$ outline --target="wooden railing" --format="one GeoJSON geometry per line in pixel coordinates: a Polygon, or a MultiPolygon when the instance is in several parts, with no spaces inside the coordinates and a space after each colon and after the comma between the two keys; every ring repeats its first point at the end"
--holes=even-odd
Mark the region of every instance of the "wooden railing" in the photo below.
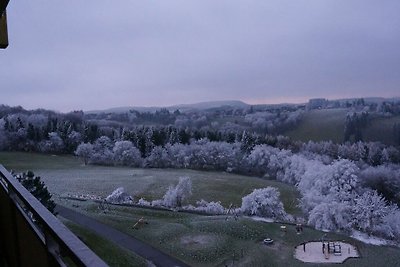
{"type": "Polygon", "coordinates": [[[43,267],[52,266],[91,266],[102,267],[107,265],[70,231],[29,192],[0,164],[0,245],[1,253],[5,258],[9,266],[16,266],[20,267],[31,266],[39,266],[43,267]]]}

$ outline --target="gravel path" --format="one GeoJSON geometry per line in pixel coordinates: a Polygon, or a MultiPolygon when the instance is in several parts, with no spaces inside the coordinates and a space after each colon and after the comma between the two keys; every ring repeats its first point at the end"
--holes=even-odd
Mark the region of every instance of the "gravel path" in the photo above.
{"type": "Polygon", "coordinates": [[[137,254],[151,262],[157,266],[162,267],[188,267],[188,265],[139,240],[131,236],[117,230],[85,215],[84,215],[66,207],[58,205],[56,208],[56,212],[61,216],[75,223],[91,230],[101,236],[113,242],[118,245],[127,249],[137,254]]]}

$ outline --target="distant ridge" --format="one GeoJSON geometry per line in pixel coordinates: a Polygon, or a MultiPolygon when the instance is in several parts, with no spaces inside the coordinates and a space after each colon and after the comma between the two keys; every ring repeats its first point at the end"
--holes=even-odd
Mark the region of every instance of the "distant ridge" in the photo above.
{"type": "MultiPolygon", "coordinates": [[[[297,105],[305,105],[306,103],[298,104],[291,103],[269,104],[257,104],[251,105],[239,100],[229,100],[225,101],[215,101],[201,102],[189,104],[181,104],[169,106],[158,106],[146,107],[140,106],[122,107],[118,107],[101,110],[97,110],[85,111],[86,114],[103,113],[124,113],[130,110],[135,110],[141,112],[154,112],[164,108],[170,111],[174,111],[178,109],[182,112],[220,108],[224,107],[239,108],[247,108],[251,106],[260,107],[275,107],[297,105]]],[[[352,101],[363,98],[365,102],[370,103],[380,103],[384,101],[400,101],[400,97],[387,97],[389,98],[381,97],[352,97],[354,98],[332,99],[326,99],[329,101],[337,101],[341,102],[352,101]]]]}
{"type": "Polygon", "coordinates": [[[154,112],[163,108],[164,108],[170,111],[174,111],[178,109],[183,112],[193,110],[204,110],[208,109],[224,107],[241,108],[245,108],[251,106],[243,101],[233,100],[229,100],[227,101],[217,101],[201,102],[190,104],[182,104],[164,107],[160,106],[161,107],[152,106],[154,107],[134,107],[136,106],[128,107],[119,107],[100,110],[85,111],[86,114],[101,113],[124,113],[130,110],[135,110],[141,112],[154,112]]]}

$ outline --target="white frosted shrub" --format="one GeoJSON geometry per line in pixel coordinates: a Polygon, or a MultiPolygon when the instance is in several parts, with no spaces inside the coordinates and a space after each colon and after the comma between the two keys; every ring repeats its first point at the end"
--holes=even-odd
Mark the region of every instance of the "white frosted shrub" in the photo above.
{"type": "Polygon", "coordinates": [[[150,206],[152,204],[150,202],[145,200],[144,198],[140,198],[138,202],[138,205],[146,206],[150,206]]]}
{"type": "Polygon", "coordinates": [[[215,201],[208,202],[202,199],[202,200],[196,202],[197,207],[193,210],[200,211],[210,214],[222,214],[225,212],[225,208],[222,206],[220,201],[214,202],[215,201]]]}
{"type": "Polygon", "coordinates": [[[163,205],[167,207],[173,208],[182,206],[182,202],[189,197],[192,193],[192,183],[190,178],[188,177],[180,177],[179,181],[176,187],[170,186],[167,191],[163,197],[162,202],[163,200],[163,205]]]}
{"type": "Polygon", "coordinates": [[[115,189],[110,195],[106,197],[106,201],[111,203],[122,204],[132,204],[132,197],[126,193],[124,192],[124,188],[122,187],[118,187],[120,188],[115,189]]]}
{"type": "Polygon", "coordinates": [[[256,189],[251,193],[242,198],[241,212],[246,215],[253,215],[257,216],[266,217],[282,220],[286,218],[286,213],[284,209],[283,205],[279,198],[280,194],[276,188],[272,187],[266,187],[268,188],[256,189]]]}
{"type": "Polygon", "coordinates": [[[308,224],[314,226],[316,229],[333,231],[338,230],[346,230],[350,229],[352,221],[351,211],[351,207],[350,203],[346,202],[337,202],[333,201],[331,202],[323,202],[312,209],[309,214],[308,224]]]}

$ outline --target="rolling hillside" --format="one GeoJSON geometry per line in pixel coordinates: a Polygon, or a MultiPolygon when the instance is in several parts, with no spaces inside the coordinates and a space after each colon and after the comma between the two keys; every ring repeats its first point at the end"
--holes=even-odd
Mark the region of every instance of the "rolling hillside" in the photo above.
{"type": "MultiPolygon", "coordinates": [[[[294,129],[284,132],[283,134],[288,136],[295,140],[306,141],[312,140],[313,141],[326,141],[330,140],[337,143],[343,142],[345,121],[346,115],[348,111],[347,109],[323,109],[319,110],[313,110],[306,112],[302,120],[294,129]]],[[[389,118],[381,117],[371,116],[367,127],[362,130],[363,141],[378,141],[390,145],[396,145],[393,133],[393,125],[396,123],[400,123],[400,116],[388,117],[389,118]]]]}

